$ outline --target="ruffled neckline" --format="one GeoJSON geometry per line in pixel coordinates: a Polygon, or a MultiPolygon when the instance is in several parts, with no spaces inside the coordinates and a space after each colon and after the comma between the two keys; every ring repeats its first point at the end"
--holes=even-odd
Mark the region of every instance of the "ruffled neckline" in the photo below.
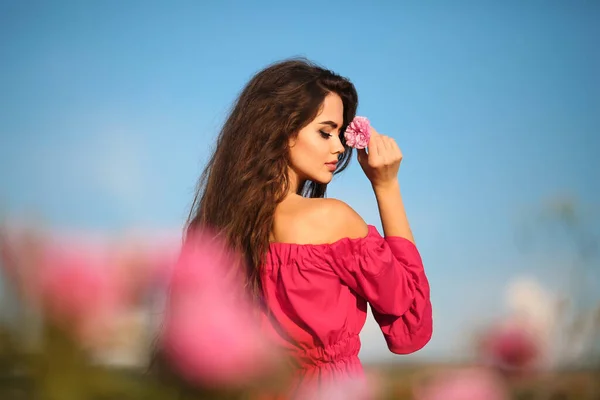
{"type": "Polygon", "coordinates": [[[329,265],[333,259],[339,258],[350,257],[384,247],[387,240],[382,237],[375,226],[371,225],[367,225],[369,229],[365,237],[353,238],[345,237],[330,243],[310,244],[304,244],[280,242],[271,242],[265,260],[265,266],[269,269],[276,265],[284,265],[290,262],[300,265],[304,268],[316,268],[330,270],[329,265]]]}

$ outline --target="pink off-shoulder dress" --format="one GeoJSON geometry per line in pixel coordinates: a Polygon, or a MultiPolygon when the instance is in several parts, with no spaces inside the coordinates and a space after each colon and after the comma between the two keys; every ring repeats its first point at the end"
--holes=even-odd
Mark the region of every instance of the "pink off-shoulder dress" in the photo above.
{"type": "Polygon", "coordinates": [[[345,238],[330,244],[307,244],[271,243],[262,277],[265,304],[269,312],[264,314],[263,329],[295,362],[296,369],[292,391],[298,391],[307,383],[326,384],[363,377],[363,370],[358,355],[361,346],[359,334],[365,323],[368,303],[391,352],[399,354],[412,353],[420,349],[430,340],[432,333],[432,309],[430,299],[430,289],[419,252],[413,243],[401,237],[382,237],[374,226],[369,225],[367,237],[354,239],[345,238]]]}

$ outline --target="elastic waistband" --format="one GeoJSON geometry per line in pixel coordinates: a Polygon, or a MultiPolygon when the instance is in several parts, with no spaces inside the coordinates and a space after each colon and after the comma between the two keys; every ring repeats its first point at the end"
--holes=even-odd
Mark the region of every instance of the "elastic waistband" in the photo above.
{"type": "Polygon", "coordinates": [[[361,346],[359,335],[354,335],[343,339],[329,346],[312,348],[302,350],[296,353],[296,357],[302,365],[318,365],[326,363],[333,363],[342,362],[357,357],[361,346]]]}

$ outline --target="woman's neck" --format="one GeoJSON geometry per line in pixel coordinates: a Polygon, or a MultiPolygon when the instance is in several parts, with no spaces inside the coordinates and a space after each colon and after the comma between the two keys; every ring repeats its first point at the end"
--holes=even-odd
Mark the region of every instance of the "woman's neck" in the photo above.
{"type": "Polygon", "coordinates": [[[289,168],[288,171],[288,190],[285,196],[285,199],[292,195],[297,196],[299,188],[303,186],[306,180],[301,178],[293,169],[289,168]]]}

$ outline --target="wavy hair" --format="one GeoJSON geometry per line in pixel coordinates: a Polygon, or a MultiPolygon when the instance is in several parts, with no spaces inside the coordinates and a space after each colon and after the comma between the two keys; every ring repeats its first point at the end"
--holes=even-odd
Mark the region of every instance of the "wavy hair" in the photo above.
{"type": "MultiPolygon", "coordinates": [[[[304,59],[289,59],[271,65],[255,74],[244,88],[229,113],[216,142],[216,148],[199,179],[191,209],[186,224],[186,231],[201,226],[206,226],[217,231],[227,244],[241,256],[246,270],[242,272],[250,297],[258,301],[261,296],[260,270],[269,247],[269,240],[277,204],[281,202],[291,188],[287,173],[289,162],[289,141],[318,115],[325,97],[332,92],[339,95],[343,103],[343,124],[340,131],[340,138],[346,150],[338,156],[338,166],[334,174],[340,173],[347,167],[352,155],[352,149],[346,145],[343,134],[348,124],[354,118],[358,103],[358,96],[354,86],[348,79],[304,59]]],[[[325,197],[326,185],[311,181],[301,183],[297,193],[306,197],[325,197]]]]}

